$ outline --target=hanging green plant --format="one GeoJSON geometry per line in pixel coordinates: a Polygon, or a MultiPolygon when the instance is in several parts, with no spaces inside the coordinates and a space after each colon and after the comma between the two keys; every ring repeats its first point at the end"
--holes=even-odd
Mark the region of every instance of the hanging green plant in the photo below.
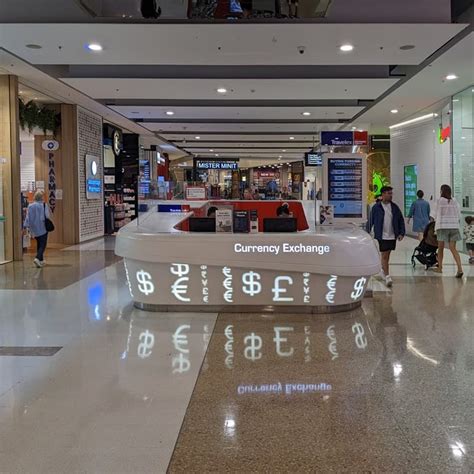
{"type": "Polygon", "coordinates": [[[41,129],[46,136],[50,132],[54,136],[60,125],[60,115],[53,110],[45,107],[39,107],[33,100],[26,103],[20,98],[19,101],[19,117],[20,125],[23,130],[28,130],[31,135],[34,128],[37,127],[41,129]]]}

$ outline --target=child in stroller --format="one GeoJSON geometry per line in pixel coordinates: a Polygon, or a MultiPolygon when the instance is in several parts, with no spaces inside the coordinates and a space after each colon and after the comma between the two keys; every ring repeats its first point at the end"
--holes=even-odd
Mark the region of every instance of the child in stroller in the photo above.
{"type": "Polygon", "coordinates": [[[435,233],[435,222],[431,221],[424,229],[423,238],[419,245],[415,249],[411,259],[413,267],[415,267],[417,259],[421,264],[425,265],[425,269],[427,270],[431,267],[437,265],[437,254],[438,242],[435,233]]]}

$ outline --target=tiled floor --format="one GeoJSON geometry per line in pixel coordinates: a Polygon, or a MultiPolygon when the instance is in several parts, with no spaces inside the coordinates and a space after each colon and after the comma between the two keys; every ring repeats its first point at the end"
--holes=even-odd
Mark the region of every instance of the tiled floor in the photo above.
{"type": "Polygon", "coordinates": [[[123,264],[111,253],[110,242],[97,241],[69,249],[54,251],[47,257],[52,266],[38,271],[29,261],[0,268],[0,355],[0,453],[0,473],[146,473],[181,472],[473,472],[474,292],[472,267],[466,267],[466,277],[460,282],[447,272],[442,278],[407,264],[415,241],[405,241],[394,255],[395,286],[390,290],[377,281],[374,298],[364,300],[363,308],[347,314],[321,315],[257,315],[190,313],[148,313],[133,309],[126,285],[123,264]],[[38,357],[49,347],[63,348],[53,355],[38,357]]]}

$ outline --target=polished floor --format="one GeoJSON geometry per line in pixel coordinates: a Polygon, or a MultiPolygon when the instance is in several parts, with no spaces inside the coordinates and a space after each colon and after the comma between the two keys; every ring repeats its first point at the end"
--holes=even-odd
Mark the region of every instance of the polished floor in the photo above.
{"type": "Polygon", "coordinates": [[[348,313],[318,316],[285,314],[146,313],[132,308],[122,262],[112,255],[113,242],[103,240],[52,252],[47,257],[52,266],[37,271],[28,260],[0,267],[0,473],[316,472],[474,472],[474,271],[467,264],[464,280],[453,279],[454,268],[447,259],[444,276],[434,275],[409,263],[414,241],[407,240],[394,254],[392,271],[395,283],[392,290],[375,280],[373,298],[366,298],[361,309],[348,313]]]}

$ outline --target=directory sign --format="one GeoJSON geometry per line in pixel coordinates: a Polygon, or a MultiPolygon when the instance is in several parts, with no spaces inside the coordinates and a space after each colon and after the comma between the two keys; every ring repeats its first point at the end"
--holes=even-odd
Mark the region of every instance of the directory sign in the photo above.
{"type": "Polygon", "coordinates": [[[365,155],[357,154],[337,154],[325,155],[324,186],[324,200],[327,205],[334,207],[334,218],[336,221],[341,219],[354,222],[366,219],[366,184],[365,180],[366,170],[366,166],[365,155]]]}
{"type": "Polygon", "coordinates": [[[409,165],[404,167],[404,213],[406,218],[409,214],[412,203],[416,201],[417,197],[416,195],[417,191],[417,165],[409,165]]]}

